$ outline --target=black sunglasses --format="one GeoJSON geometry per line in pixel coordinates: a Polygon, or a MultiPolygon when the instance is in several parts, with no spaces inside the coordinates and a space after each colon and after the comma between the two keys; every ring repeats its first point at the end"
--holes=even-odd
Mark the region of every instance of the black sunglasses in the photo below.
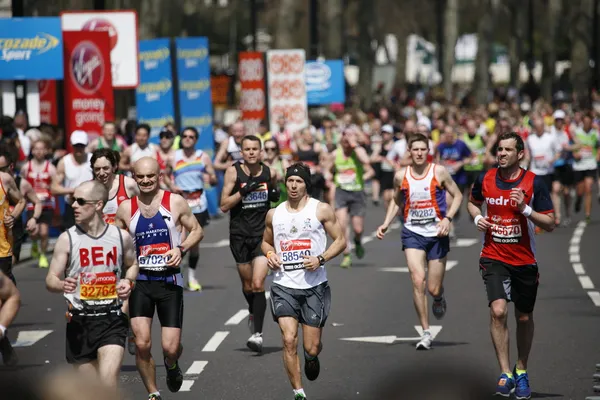
{"type": "Polygon", "coordinates": [[[95,203],[101,200],[87,200],[83,198],[76,198],[74,197],[71,202],[71,205],[74,205],[75,202],[81,206],[82,206],[89,203],[95,203]]]}
{"type": "Polygon", "coordinates": [[[161,132],[159,136],[161,140],[162,139],[165,138],[171,139],[175,136],[170,132],[161,132]]]}

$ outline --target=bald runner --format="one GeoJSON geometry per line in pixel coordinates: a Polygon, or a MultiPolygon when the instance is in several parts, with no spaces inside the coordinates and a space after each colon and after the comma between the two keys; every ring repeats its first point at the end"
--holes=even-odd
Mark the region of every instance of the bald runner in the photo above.
{"type": "Polygon", "coordinates": [[[155,363],[151,353],[151,332],[152,320],[156,310],[162,329],[162,347],[165,367],[167,371],[167,386],[171,392],[178,392],[183,382],[183,375],[178,363],[183,349],[181,342],[181,331],[183,319],[183,277],[179,266],[186,252],[198,245],[204,236],[203,231],[185,199],[179,195],[160,189],[159,182],[161,173],[157,160],[145,156],[135,163],[132,169],[140,194],[121,203],[118,208],[115,223],[129,232],[134,239],[138,263],[140,268],[135,288],[129,301],[129,312],[137,349],[136,356],[136,364],[151,400],[162,400],[156,381],[155,363]],[[181,240],[181,227],[188,233],[185,240],[181,240]]]}

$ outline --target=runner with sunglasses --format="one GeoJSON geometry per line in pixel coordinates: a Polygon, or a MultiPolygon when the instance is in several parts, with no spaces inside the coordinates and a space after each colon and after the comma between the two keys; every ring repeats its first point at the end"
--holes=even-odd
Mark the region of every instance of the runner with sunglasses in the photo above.
{"type": "Polygon", "coordinates": [[[204,236],[203,231],[185,199],[179,195],[162,190],[159,186],[160,168],[156,159],[145,157],[136,162],[133,169],[135,179],[140,191],[139,195],[122,203],[117,211],[116,224],[127,229],[134,238],[140,271],[137,277],[136,288],[129,301],[131,324],[136,339],[136,364],[149,395],[149,399],[160,400],[161,396],[156,383],[156,368],[151,352],[151,330],[153,318],[156,310],[161,326],[161,341],[167,375],[166,380],[170,392],[178,392],[183,382],[183,374],[178,363],[183,350],[181,343],[181,330],[183,322],[183,279],[180,268],[181,261],[186,252],[197,246],[204,236]],[[183,242],[180,233],[182,229],[189,233],[183,242]]]}
{"type": "Polygon", "coordinates": [[[82,372],[96,372],[102,382],[108,386],[116,387],[123,357],[128,327],[128,320],[121,310],[122,302],[129,297],[135,285],[135,280],[138,270],[133,241],[129,233],[104,221],[102,211],[108,199],[108,191],[104,185],[96,180],[80,184],[74,191],[72,202],[76,224],[60,235],[56,243],[50,267],[46,279],[46,287],[50,292],[63,294],[67,301],[66,354],[67,362],[75,366],[82,372]]]}
{"type": "MultiPolygon", "coordinates": [[[[165,173],[168,166],[171,165],[172,161],[175,151],[173,148],[175,134],[170,130],[164,127],[159,134],[159,149],[157,155],[158,160],[161,172],[165,173]]],[[[164,189],[167,188],[163,181],[164,187],[160,187],[164,189]]]]}

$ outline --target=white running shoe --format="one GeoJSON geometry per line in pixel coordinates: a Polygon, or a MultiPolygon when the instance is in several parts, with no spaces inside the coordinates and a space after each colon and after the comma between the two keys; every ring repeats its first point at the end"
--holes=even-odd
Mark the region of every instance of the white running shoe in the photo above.
{"type": "Polygon", "coordinates": [[[428,331],[424,331],[420,341],[417,343],[416,348],[418,350],[428,350],[430,349],[432,344],[432,340],[431,333],[428,331]]]}
{"type": "Polygon", "coordinates": [[[262,333],[255,333],[248,339],[247,343],[247,347],[253,351],[259,353],[263,352],[262,351],[262,347],[263,343],[262,333]]]}

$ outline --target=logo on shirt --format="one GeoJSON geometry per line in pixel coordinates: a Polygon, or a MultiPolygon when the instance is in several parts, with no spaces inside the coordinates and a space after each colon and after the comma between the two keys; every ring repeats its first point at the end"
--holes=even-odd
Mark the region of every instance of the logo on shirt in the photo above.
{"type": "Polygon", "coordinates": [[[506,206],[510,203],[511,208],[512,207],[517,207],[517,205],[516,201],[509,199],[511,198],[506,198],[502,195],[499,197],[495,197],[497,198],[490,197],[486,198],[486,202],[491,205],[506,206]]]}
{"type": "Polygon", "coordinates": [[[151,223],[147,226],[151,229],[155,228],[154,227],[154,224],[152,223],[151,223]]]}
{"type": "Polygon", "coordinates": [[[311,229],[311,218],[306,218],[304,221],[304,225],[303,230],[306,231],[310,231],[311,229]]]}
{"type": "Polygon", "coordinates": [[[169,251],[170,250],[170,246],[168,244],[164,243],[160,243],[158,244],[153,244],[141,246],[139,248],[139,256],[148,256],[152,254],[163,254],[169,251]]]}
{"type": "Polygon", "coordinates": [[[495,224],[499,224],[502,220],[503,219],[499,216],[497,215],[493,215],[495,216],[492,216],[492,220],[495,224]]]}
{"type": "Polygon", "coordinates": [[[118,199],[118,201],[123,201],[127,199],[127,197],[125,196],[119,196],[118,199]]]}

